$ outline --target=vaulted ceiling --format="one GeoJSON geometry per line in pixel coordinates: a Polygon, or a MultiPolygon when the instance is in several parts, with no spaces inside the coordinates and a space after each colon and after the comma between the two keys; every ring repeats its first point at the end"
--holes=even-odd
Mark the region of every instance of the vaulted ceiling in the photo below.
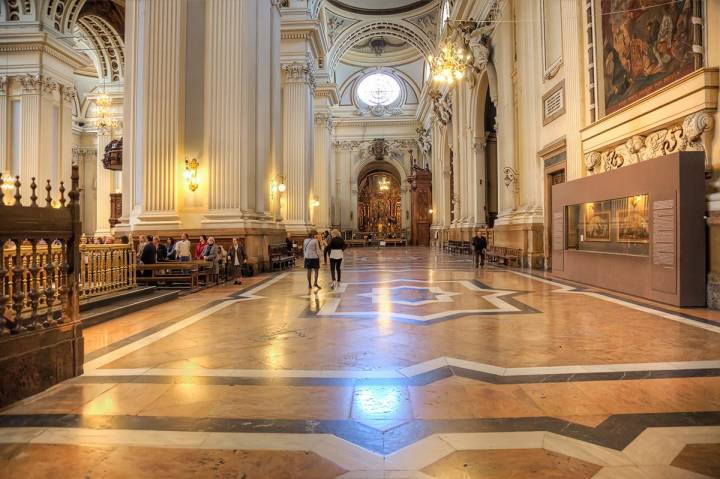
{"type": "Polygon", "coordinates": [[[423,6],[432,2],[434,0],[327,0],[332,4],[338,7],[355,13],[364,14],[383,15],[403,13],[408,12],[423,6]]]}

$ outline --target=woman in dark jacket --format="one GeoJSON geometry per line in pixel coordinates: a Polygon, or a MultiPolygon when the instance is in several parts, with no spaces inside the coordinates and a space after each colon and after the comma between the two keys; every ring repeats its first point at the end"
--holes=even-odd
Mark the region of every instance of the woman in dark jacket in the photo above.
{"type": "Polygon", "coordinates": [[[246,262],[246,253],[244,248],[237,238],[233,238],[233,243],[228,252],[228,262],[227,260],[228,278],[233,278],[233,284],[241,284],[242,270],[243,266],[246,262]]]}
{"type": "Polygon", "coordinates": [[[326,248],[326,252],[329,256],[330,260],[331,277],[332,277],[331,289],[333,289],[341,282],[341,265],[343,257],[343,252],[347,246],[341,236],[340,232],[335,228],[331,233],[331,239],[326,248]]]}

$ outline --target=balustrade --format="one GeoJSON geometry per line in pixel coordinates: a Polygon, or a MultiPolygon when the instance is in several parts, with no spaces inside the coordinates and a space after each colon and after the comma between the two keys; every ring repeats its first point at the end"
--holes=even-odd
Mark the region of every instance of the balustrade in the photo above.
{"type": "MultiPolygon", "coordinates": [[[[21,184],[19,176],[10,186],[14,191],[12,204],[6,204],[4,195],[0,195],[0,219],[3,226],[0,230],[0,243],[3,247],[0,265],[0,337],[49,327],[64,322],[77,320],[77,292],[74,266],[77,262],[77,240],[79,208],[78,171],[73,167],[72,189],[68,194],[70,201],[66,200],[64,183],[60,182],[59,199],[53,199],[50,180],[45,187],[46,195],[44,207],[38,206],[37,185],[32,177],[30,201],[28,206],[22,206],[21,184]]],[[[6,185],[0,177],[0,190],[8,189],[6,185]]]]}
{"type": "Polygon", "coordinates": [[[81,244],[79,249],[81,259],[79,281],[80,300],[136,287],[136,263],[135,252],[130,244],[81,244]]]}

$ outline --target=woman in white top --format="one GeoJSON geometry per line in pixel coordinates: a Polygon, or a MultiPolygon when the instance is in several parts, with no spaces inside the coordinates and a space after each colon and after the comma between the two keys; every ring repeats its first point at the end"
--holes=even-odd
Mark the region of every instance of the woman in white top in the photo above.
{"type": "Polygon", "coordinates": [[[314,281],[314,287],[321,290],[321,288],[318,284],[318,279],[320,264],[320,256],[323,254],[317,236],[317,230],[311,230],[308,236],[304,241],[303,245],[304,265],[307,272],[308,289],[312,289],[313,286],[311,282],[311,271],[315,270],[314,281]]]}
{"type": "Polygon", "coordinates": [[[343,252],[346,247],[344,240],[342,238],[339,230],[333,229],[330,235],[332,238],[329,242],[326,251],[329,255],[330,259],[330,265],[332,281],[331,285],[331,289],[333,289],[341,282],[341,264],[344,256],[343,252]]]}

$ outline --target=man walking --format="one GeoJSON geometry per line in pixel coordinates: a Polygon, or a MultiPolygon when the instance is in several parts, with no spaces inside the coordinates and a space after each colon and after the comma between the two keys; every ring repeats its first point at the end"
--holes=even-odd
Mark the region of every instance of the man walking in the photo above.
{"type": "Polygon", "coordinates": [[[477,231],[476,235],[473,239],[472,243],[474,251],[474,264],[475,268],[478,268],[478,264],[483,267],[485,262],[485,257],[487,245],[487,241],[485,237],[481,235],[481,231],[477,231]]]}

